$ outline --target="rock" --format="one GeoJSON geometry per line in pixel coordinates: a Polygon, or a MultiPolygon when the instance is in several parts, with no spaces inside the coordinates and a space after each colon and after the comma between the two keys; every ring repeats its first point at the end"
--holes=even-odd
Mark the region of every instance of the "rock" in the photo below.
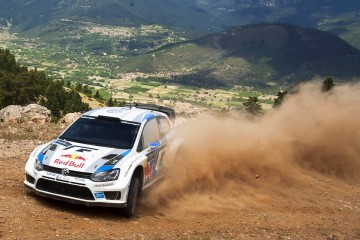
{"type": "Polygon", "coordinates": [[[26,122],[30,122],[41,123],[50,122],[51,118],[51,111],[45,107],[37,104],[30,104],[24,107],[24,114],[25,120],[26,122]]]}
{"type": "Polygon", "coordinates": [[[3,122],[17,122],[17,119],[20,119],[22,115],[23,107],[16,105],[10,105],[0,110],[0,120],[3,122]]]}
{"type": "Polygon", "coordinates": [[[0,121],[5,122],[12,122],[17,123],[30,122],[44,124],[42,123],[50,122],[51,118],[51,111],[47,109],[47,108],[37,104],[29,104],[29,105],[22,107],[24,106],[14,105],[10,105],[0,110],[0,121]]]}
{"type": "Polygon", "coordinates": [[[77,112],[73,113],[69,113],[65,115],[65,116],[61,118],[59,122],[62,124],[69,124],[73,122],[81,116],[81,113],[77,112]]]}

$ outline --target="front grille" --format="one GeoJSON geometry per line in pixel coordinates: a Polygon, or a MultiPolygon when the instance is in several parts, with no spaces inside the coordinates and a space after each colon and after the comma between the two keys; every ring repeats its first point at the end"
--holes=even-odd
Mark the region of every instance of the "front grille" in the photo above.
{"type": "Polygon", "coordinates": [[[35,180],[33,177],[28,174],[26,174],[25,178],[26,176],[26,181],[32,184],[34,184],[35,180]]]}
{"type": "Polygon", "coordinates": [[[86,200],[94,200],[93,194],[92,193],[88,188],[69,184],[43,179],[39,179],[36,184],[36,188],[40,190],[53,193],[67,196],[86,200]]]}
{"type": "Polygon", "coordinates": [[[111,200],[120,200],[121,196],[121,192],[113,191],[108,191],[104,192],[106,199],[111,200]]]}
{"type": "MultiPolygon", "coordinates": [[[[79,172],[77,171],[70,170],[68,175],[66,176],[70,176],[79,178],[83,178],[90,179],[92,174],[92,173],[79,172]]],[[[47,165],[43,165],[43,170],[54,173],[61,174],[61,172],[63,168],[59,168],[53,167],[47,165]]]]}

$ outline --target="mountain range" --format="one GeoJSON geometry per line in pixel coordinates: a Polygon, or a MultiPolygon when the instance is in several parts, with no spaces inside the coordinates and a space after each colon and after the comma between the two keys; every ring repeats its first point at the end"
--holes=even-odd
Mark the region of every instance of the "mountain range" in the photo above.
{"type": "Polygon", "coordinates": [[[37,26],[64,18],[86,19],[104,24],[135,26],[154,23],[168,27],[173,27],[196,31],[203,33],[212,33],[247,24],[266,23],[286,23],[332,31],[359,48],[360,31],[358,29],[360,25],[360,1],[352,0],[237,0],[155,0],[149,1],[127,0],[23,0],[13,0],[9,1],[1,1],[0,16],[4,23],[11,20],[15,31],[25,31],[37,26]]]}
{"type": "Polygon", "coordinates": [[[123,71],[162,72],[175,72],[180,73],[178,77],[174,77],[170,80],[178,83],[209,87],[241,85],[264,87],[274,85],[292,85],[303,80],[309,80],[317,76],[331,76],[339,78],[338,81],[345,81],[360,76],[360,51],[333,34],[315,29],[305,28],[287,24],[259,24],[240,27],[181,43],[169,45],[147,54],[131,58],[122,67],[123,71]]]}

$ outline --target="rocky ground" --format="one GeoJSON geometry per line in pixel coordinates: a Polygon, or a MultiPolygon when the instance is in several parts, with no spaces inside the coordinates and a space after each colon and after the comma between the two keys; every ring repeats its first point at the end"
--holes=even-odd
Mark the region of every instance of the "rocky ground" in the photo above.
{"type": "MultiPolygon", "coordinates": [[[[302,184],[297,185],[279,186],[280,190],[273,193],[264,195],[265,191],[260,187],[253,190],[253,194],[242,195],[247,201],[238,200],[243,204],[223,201],[224,195],[213,193],[202,193],[198,200],[195,193],[175,209],[167,208],[152,209],[144,199],[138,208],[136,215],[133,219],[124,219],[115,209],[84,207],[39,197],[27,191],[23,184],[25,163],[29,154],[35,146],[52,138],[62,131],[64,126],[51,124],[39,125],[16,125],[0,124],[0,239],[155,239],[360,239],[360,184],[314,173],[308,173],[302,184]],[[191,206],[198,206],[203,197],[207,198],[205,202],[217,201],[221,204],[212,210],[208,208],[203,211],[190,211],[191,206]]],[[[264,181],[261,176],[257,176],[259,182],[264,181]]]]}

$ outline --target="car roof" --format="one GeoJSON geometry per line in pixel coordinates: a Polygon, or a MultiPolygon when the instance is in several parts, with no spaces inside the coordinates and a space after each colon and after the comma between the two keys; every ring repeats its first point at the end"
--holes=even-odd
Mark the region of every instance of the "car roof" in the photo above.
{"type": "Polygon", "coordinates": [[[134,107],[106,107],[104,108],[100,108],[89,111],[83,114],[83,115],[95,117],[103,116],[104,117],[118,118],[122,120],[134,122],[141,123],[146,119],[149,120],[157,116],[165,116],[166,118],[166,114],[159,112],[151,110],[138,108],[134,107]]]}

